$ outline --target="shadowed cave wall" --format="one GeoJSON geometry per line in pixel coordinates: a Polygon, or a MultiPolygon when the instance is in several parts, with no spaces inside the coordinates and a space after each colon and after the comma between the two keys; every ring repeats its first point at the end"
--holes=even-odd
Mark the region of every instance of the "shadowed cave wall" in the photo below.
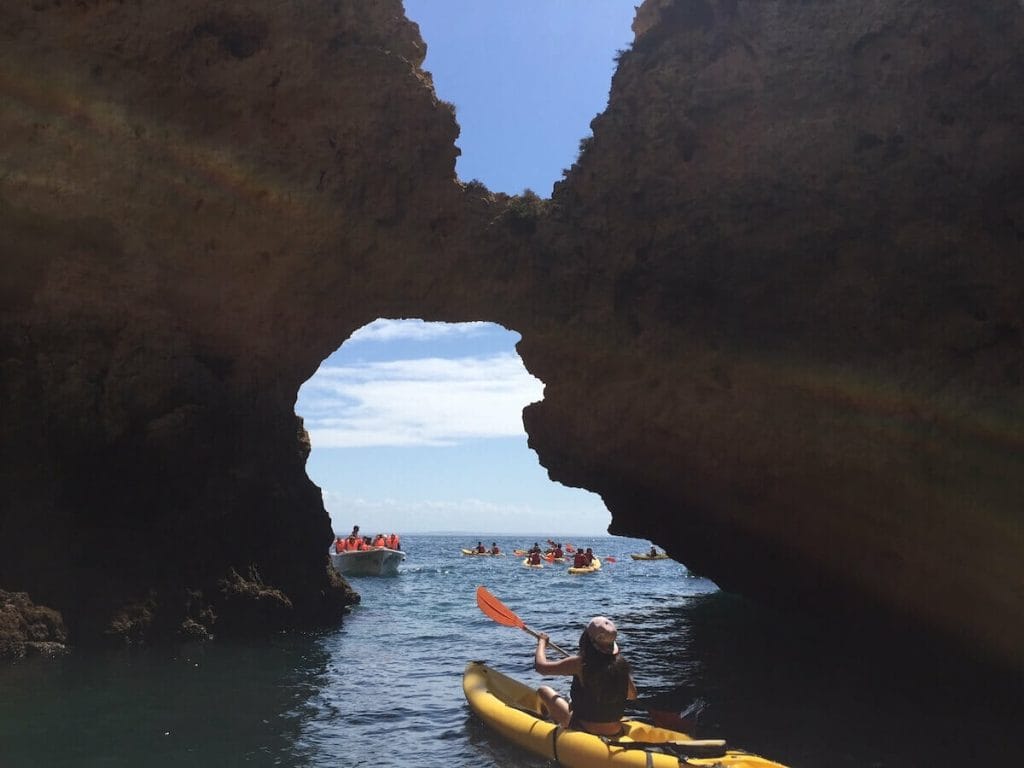
{"type": "Polygon", "coordinates": [[[530,442],[554,480],[600,492],[613,516],[611,531],[649,538],[728,589],[842,622],[845,612],[880,609],[1003,663],[1023,667],[1024,351],[1021,334],[1024,285],[1024,12],[1018,3],[929,0],[835,4],[732,0],[648,0],[637,12],[635,45],[620,60],[607,109],[552,200],[508,198],[455,179],[457,123],[421,68],[424,44],[396,1],[369,3],[45,3],[0,6],[0,257],[0,356],[4,425],[0,479],[0,586],[61,610],[75,639],[237,631],[335,622],[352,595],[325,564],[330,522],[304,468],[309,443],[293,408],[298,387],[356,329],[379,316],[494,321],[519,330],[525,366],[546,383],[545,399],[524,412],[530,442]]]}

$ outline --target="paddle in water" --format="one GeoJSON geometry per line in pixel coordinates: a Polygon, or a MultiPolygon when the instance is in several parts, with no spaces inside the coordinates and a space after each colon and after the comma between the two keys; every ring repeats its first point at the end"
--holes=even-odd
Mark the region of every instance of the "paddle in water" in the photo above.
{"type": "MultiPolygon", "coordinates": [[[[478,606],[483,613],[500,625],[521,629],[536,638],[540,634],[527,626],[522,619],[482,585],[477,587],[476,598],[478,606]]],[[[694,707],[691,705],[682,716],[677,712],[666,711],[649,707],[643,707],[649,714],[656,725],[660,727],[687,732],[695,725],[692,720],[685,720],[684,716],[694,707]]],[[[573,655],[548,640],[548,646],[567,657],[573,655]]],[[[627,702],[629,706],[642,706],[642,701],[627,702]]]]}

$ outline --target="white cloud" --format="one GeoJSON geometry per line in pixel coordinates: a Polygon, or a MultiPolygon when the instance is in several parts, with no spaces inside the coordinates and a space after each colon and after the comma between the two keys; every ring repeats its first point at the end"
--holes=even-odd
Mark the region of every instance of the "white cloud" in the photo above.
{"type": "Polygon", "coordinates": [[[484,334],[494,327],[493,323],[481,322],[449,323],[437,322],[427,322],[420,319],[378,319],[354,332],[347,343],[370,342],[384,342],[400,340],[429,341],[447,337],[467,338],[484,334]]]}
{"type": "Polygon", "coordinates": [[[526,531],[568,532],[579,535],[605,535],[610,517],[598,500],[590,509],[540,509],[527,504],[504,503],[477,499],[402,501],[390,498],[351,497],[324,489],[323,498],[336,532],[348,532],[353,524],[359,524],[368,535],[379,532],[411,533],[437,531],[474,531],[483,534],[514,534],[526,531]]]}
{"type": "Polygon", "coordinates": [[[519,357],[512,352],[488,356],[453,359],[430,358],[321,367],[302,388],[296,409],[304,418],[314,448],[332,447],[409,446],[451,445],[467,439],[524,436],[521,414],[522,408],[543,397],[543,383],[525,370],[519,357]]]}

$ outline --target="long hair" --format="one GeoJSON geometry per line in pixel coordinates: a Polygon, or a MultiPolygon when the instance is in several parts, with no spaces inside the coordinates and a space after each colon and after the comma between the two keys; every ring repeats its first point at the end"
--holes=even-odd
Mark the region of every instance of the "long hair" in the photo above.
{"type": "Polygon", "coordinates": [[[620,703],[625,701],[630,673],[630,665],[621,655],[604,653],[597,648],[584,630],[580,638],[579,645],[582,664],[580,678],[590,695],[595,701],[620,703]]]}

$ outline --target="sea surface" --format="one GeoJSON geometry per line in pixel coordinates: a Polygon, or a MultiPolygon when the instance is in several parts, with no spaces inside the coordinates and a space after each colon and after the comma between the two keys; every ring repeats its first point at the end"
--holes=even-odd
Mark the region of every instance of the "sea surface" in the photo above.
{"type": "MultiPolygon", "coordinates": [[[[534,629],[548,632],[555,643],[571,650],[589,617],[603,613],[618,623],[620,648],[630,661],[642,696],[657,695],[681,708],[696,700],[703,703],[696,736],[717,738],[797,768],[1014,767],[1024,765],[1022,681],[1005,679],[932,645],[901,637],[865,639],[854,632],[830,630],[747,603],[673,561],[633,562],[628,553],[649,550],[649,542],[615,537],[568,537],[575,546],[591,546],[605,565],[596,575],[572,576],[563,567],[523,568],[518,557],[466,558],[459,550],[495,536],[403,536],[408,556],[395,578],[351,578],[363,599],[338,629],[312,634],[289,633],[258,641],[197,643],[72,654],[57,660],[29,659],[0,669],[0,767],[329,766],[405,766],[535,768],[554,765],[506,743],[471,714],[461,691],[461,674],[467,660],[482,660],[533,685],[543,681],[531,668],[535,640],[521,630],[497,625],[478,610],[474,589],[483,584],[534,629]]],[[[539,535],[496,538],[506,551],[546,539],[539,535]]],[[[567,678],[554,678],[554,684],[567,692],[567,678]]]]}

